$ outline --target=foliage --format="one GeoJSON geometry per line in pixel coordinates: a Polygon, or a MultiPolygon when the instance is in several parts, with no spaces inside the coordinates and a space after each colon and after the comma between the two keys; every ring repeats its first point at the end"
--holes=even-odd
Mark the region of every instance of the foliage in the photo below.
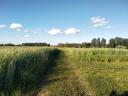
{"type": "Polygon", "coordinates": [[[82,48],[115,48],[119,46],[123,46],[127,48],[128,48],[128,39],[118,37],[110,39],[108,44],[105,42],[108,41],[104,38],[100,39],[101,38],[93,38],[91,41],[91,43],[86,42],[82,43],[67,43],[63,44],[63,43],[58,44],[58,47],[67,47],[82,48]]]}
{"type": "Polygon", "coordinates": [[[127,49],[123,49],[99,48],[61,48],[57,49],[53,48],[29,47],[0,47],[0,95],[3,96],[35,96],[35,95],[40,88],[43,87],[43,92],[45,93],[46,91],[46,96],[86,96],[90,90],[90,89],[95,91],[91,91],[96,95],[89,95],[92,96],[118,96],[118,94],[122,96],[127,96],[128,92],[127,90],[128,86],[128,51],[127,49]],[[46,74],[48,78],[48,82],[44,81],[45,76],[46,78],[46,74]],[[45,73],[49,71],[48,75],[45,73]],[[112,95],[112,94],[116,94],[117,95],[112,95]],[[57,57],[59,55],[59,57],[58,59],[57,57]]]}
{"type": "Polygon", "coordinates": [[[124,49],[104,49],[94,48],[86,49],[66,48],[68,49],[63,49],[67,54],[72,62],[73,60],[75,65],[81,70],[81,74],[85,80],[87,80],[93,91],[94,89],[95,91],[95,96],[128,96],[126,95],[117,95],[120,94],[127,94],[128,82],[127,83],[128,79],[128,50],[124,49]],[[116,90],[116,93],[113,93],[113,90],[116,90]],[[118,94],[116,95],[110,95],[112,94],[118,94]]]}
{"type": "MultiPolygon", "coordinates": [[[[42,82],[43,78],[44,80],[45,73],[50,64],[52,64],[51,61],[53,61],[58,53],[57,49],[47,48],[22,47],[3,47],[1,48],[0,49],[0,92],[1,96],[3,94],[6,96],[18,96],[17,94],[24,94],[24,95],[29,92],[35,90],[41,86],[42,82]]],[[[20,96],[22,95],[18,95],[20,96]]]]}

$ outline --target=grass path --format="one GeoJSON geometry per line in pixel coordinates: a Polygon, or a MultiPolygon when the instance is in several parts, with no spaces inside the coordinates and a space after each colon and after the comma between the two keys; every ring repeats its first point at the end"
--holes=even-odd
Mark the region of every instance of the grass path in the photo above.
{"type": "Polygon", "coordinates": [[[81,62],[74,62],[70,63],[73,68],[72,68],[76,75],[79,80],[80,83],[83,87],[84,91],[86,91],[86,96],[96,96],[95,93],[94,89],[91,87],[89,83],[86,79],[85,77],[84,79],[84,75],[83,70],[87,70],[86,69],[82,67],[75,66],[73,65],[77,65],[81,62]],[[75,64],[76,63],[78,64],[75,64]]]}
{"type": "Polygon", "coordinates": [[[37,96],[95,96],[93,91],[91,91],[91,89],[85,79],[84,79],[80,70],[76,65],[75,62],[71,61],[70,58],[68,58],[65,54],[65,52],[61,52],[59,59],[56,62],[56,64],[50,72],[48,73],[47,78],[44,83],[44,85],[40,92],[39,92],[37,96]]]}

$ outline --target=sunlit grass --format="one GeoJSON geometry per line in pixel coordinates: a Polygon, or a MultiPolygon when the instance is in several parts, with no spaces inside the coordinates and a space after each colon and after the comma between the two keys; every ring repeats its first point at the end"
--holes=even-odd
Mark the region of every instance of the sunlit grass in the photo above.
{"type": "Polygon", "coordinates": [[[22,96],[19,94],[23,94],[22,95],[27,93],[30,91],[35,91],[41,84],[45,74],[45,72],[49,66],[49,64],[52,64],[51,61],[53,62],[53,60],[57,53],[56,49],[50,48],[45,48],[37,47],[39,48],[33,47],[0,47],[0,94],[3,96],[19,96],[17,95],[22,96]]]}
{"type": "Polygon", "coordinates": [[[3,96],[32,96],[38,93],[38,89],[42,89],[43,94],[45,94],[45,96],[85,96],[87,95],[89,91],[94,90],[90,93],[94,92],[95,96],[109,96],[113,90],[118,94],[122,94],[126,92],[128,88],[128,50],[126,49],[120,49],[88,48],[57,48],[59,49],[52,48],[30,47],[0,47],[0,95],[3,96]],[[46,81],[44,81],[44,76],[48,77],[46,81]],[[58,59],[56,56],[59,55],[58,59]],[[87,82],[88,84],[86,88],[86,86],[87,82]],[[51,70],[46,70],[49,69],[51,70]]]}
{"type": "Polygon", "coordinates": [[[74,63],[81,71],[81,73],[85,79],[86,80],[88,81],[91,86],[95,91],[96,92],[96,96],[107,96],[114,90],[115,90],[119,93],[116,94],[120,94],[126,91],[127,91],[128,87],[128,54],[128,50],[122,49],[63,49],[68,55],[70,59],[74,61],[74,63]]]}

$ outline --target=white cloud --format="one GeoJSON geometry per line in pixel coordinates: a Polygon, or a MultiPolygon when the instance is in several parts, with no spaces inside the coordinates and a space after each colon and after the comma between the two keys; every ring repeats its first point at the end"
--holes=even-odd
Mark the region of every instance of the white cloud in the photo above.
{"type": "Polygon", "coordinates": [[[5,25],[0,25],[0,28],[5,28],[7,26],[5,25]]]}
{"type": "Polygon", "coordinates": [[[10,26],[11,29],[20,29],[24,27],[20,24],[18,23],[12,23],[10,26]]]}
{"type": "Polygon", "coordinates": [[[52,28],[49,32],[48,30],[48,34],[53,35],[61,34],[62,33],[60,29],[53,28],[53,30],[52,28]]]}
{"type": "Polygon", "coordinates": [[[28,34],[27,34],[23,36],[26,38],[30,38],[32,36],[28,34]]]}
{"type": "Polygon", "coordinates": [[[18,28],[18,29],[15,30],[19,32],[22,30],[18,28]]]}
{"type": "Polygon", "coordinates": [[[79,33],[80,31],[80,29],[73,28],[69,28],[64,31],[65,33],[65,34],[69,35],[79,33]]]}
{"type": "Polygon", "coordinates": [[[110,21],[106,20],[106,18],[97,16],[98,17],[91,17],[91,19],[90,19],[92,24],[93,24],[94,27],[98,27],[103,26],[108,24],[109,22],[110,21]]]}

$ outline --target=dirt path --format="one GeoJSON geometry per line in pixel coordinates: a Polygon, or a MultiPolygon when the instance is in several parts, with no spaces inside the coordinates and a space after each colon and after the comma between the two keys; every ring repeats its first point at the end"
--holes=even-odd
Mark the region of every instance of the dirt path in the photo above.
{"type": "Polygon", "coordinates": [[[81,72],[79,68],[73,63],[76,63],[72,61],[62,52],[59,59],[56,62],[56,64],[52,70],[48,73],[47,78],[45,81],[44,85],[40,92],[39,92],[37,96],[95,96],[93,91],[91,91],[91,87],[90,89],[89,85],[83,77],[81,72]]]}

